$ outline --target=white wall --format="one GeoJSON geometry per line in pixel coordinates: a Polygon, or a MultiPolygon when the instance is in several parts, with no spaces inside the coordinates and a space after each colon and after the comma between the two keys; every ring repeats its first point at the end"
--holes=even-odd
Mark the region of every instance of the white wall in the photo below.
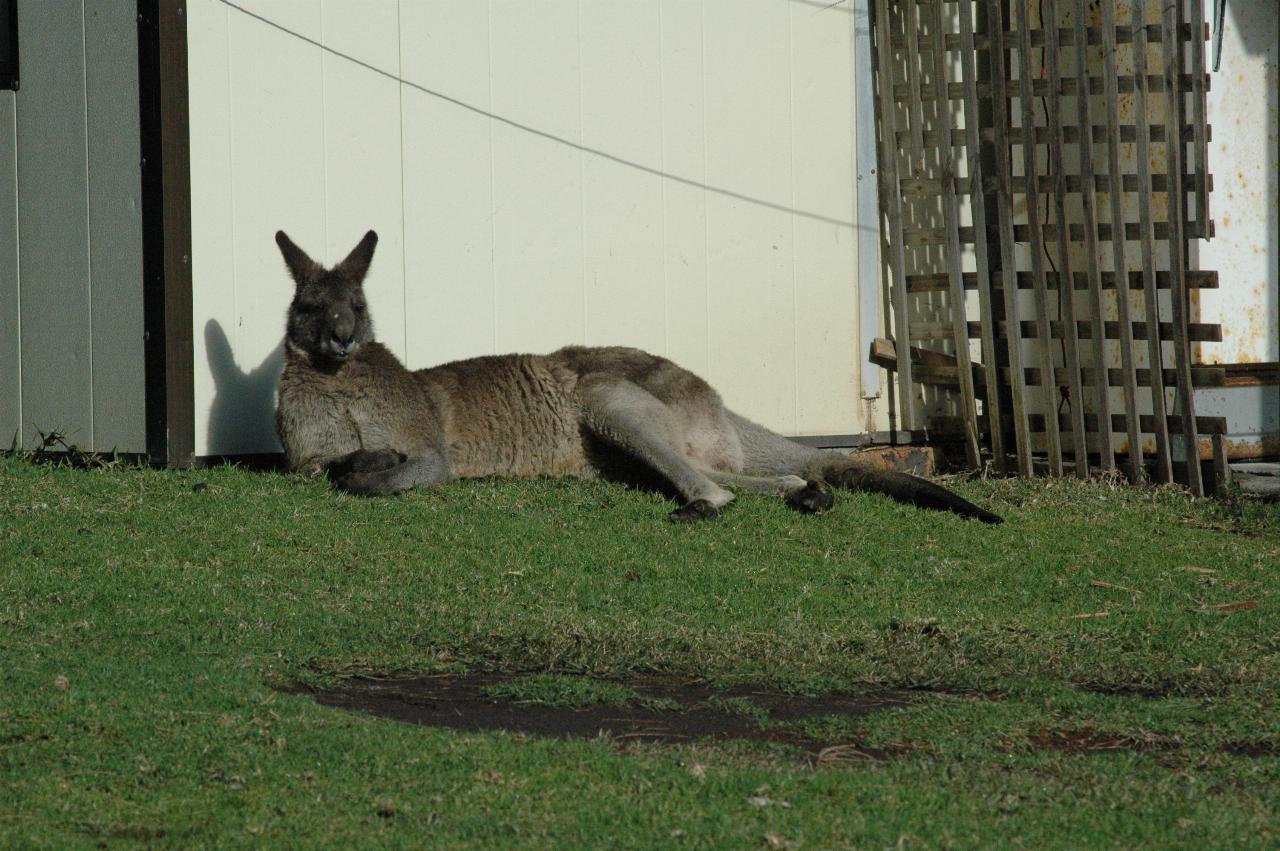
{"type": "Polygon", "coordinates": [[[189,0],[189,33],[197,455],[276,450],[269,417],[290,285],[271,237],[281,227],[318,259],[334,263],[372,226],[382,237],[367,286],[379,336],[413,368],[490,352],[550,350],[567,343],[635,345],[670,356],[715,383],[733,408],[790,434],[862,432],[857,369],[866,346],[857,336],[852,29],[847,6],[780,0],[649,0],[627,3],[493,0],[189,0]]]}
{"type": "Polygon", "coordinates": [[[1204,293],[1199,305],[1201,321],[1222,323],[1223,342],[1201,346],[1206,363],[1273,362],[1280,358],[1280,115],[1280,6],[1273,0],[1240,0],[1227,4],[1220,69],[1214,76],[1206,102],[1212,133],[1207,160],[1215,182],[1209,208],[1216,225],[1215,239],[1197,244],[1199,267],[1219,271],[1220,290],[1204,293]]]}

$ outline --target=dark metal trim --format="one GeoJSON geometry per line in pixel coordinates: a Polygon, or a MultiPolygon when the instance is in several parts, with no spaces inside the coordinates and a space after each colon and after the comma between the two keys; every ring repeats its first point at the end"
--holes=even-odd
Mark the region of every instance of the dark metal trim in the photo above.
{"type": "Polygon", "coordinates": [[[7,13],[10,25],[9,43],[8,47],[9,59],[5,61],[0,61],[0,90],[11,90],[15,91],[19,90],[20,72],[18,26],[17,9],[17,0],[0,0],[7,8],[7,13]]]}
{"type": "Polygon", "coordinates": [[[793,441],[816,448],[851,448],[872,445],[893,445],[924,444],[929,442],[927,433],[922,430],[911,432],[899,430],[854,434],[802,436],[790,437],[793,441]]]}
{"type": "Polygon", "coordinates": [[[192,467],[199,469],[205,469],[228,465],[250,470],[261,471],[284,472],[288,470],[287,461],[283,453],[259,453],[255,454],[239,454],[196,456],[192,460],[192,467]]]}
{"type": "Polygon", "coordinates": [[[194,449],[194,420],[190,195],[190,155],[186,15],[183,0],[138,0],[138,24],[141,150],[147,453],[152,463],[176,467],[191,466],[194,449]]]}

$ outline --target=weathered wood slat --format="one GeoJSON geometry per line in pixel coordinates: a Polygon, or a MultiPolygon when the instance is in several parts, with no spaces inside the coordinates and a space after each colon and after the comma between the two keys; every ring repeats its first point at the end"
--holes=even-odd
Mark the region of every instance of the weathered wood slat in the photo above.
{"type": "MultiPolygon", "coordinates": [[[[1134,28],[1130,26],[1118,26],[1111,29],[1113,43],[1128,44],[1134,42],[1134,28]]],[[[1106,43],[1106,28],[1086,27],[1088,45],[1102,45],[1106,43]]],[[[1078,43],[1074,28],[1060,27],[1059,32],[1059,44],[1063,46],[1074,46],[1078,43]]],[[[1163,41],[1163,29],[1158,25],[1146,25],[1146,35],[1148,42],[1159,43],[1163,41]]],[[[948,33],[945,40],[946,50],[964,50],[963,42],[958,35],[948,33]]],[[[1040,29],[1031,31],[1031,48],[1044,47],[1047,30],[1040,29]]],[[[974,44],[977,49],[988,49],[993,41],[986,34],[975,37],[974,44]]],[[[1180,38],[1185,41],[1193,40],[1192,24],[1188,23],[1182,26],[1180,38]]],[[[902,50],[906,48],[906,38],[895,34],[892,43],[893,49],[902,50]]],[[[1016,33],[1005,33],[1004,44],[1016,37],[1016,33]]],[[[923,41],[927,36],[916,36],[919,46],[924,47],[923,41]]],[[[1209,37],[1207,24],[1202,31],[1203,40],[1209,37]]]]}
{"type": "MultiPolygon", "coordinates": [[[[1192,38],[1186,43],[1191,52],[1192,92],[1193,116],[1192,128],[1194,143],[1196,180],[1194,185],[1195,199],[1195,220],[1202,222],[1209,220],[1207,154],[1207,117],[1206,88],[1203,84],[1206,74],[1204,38],[1192,38]]],[[[1191,27],[1204,21],[1204,9],[1203,0],[1190,0],[1191,27]]]]}
{"type": "MultiPolygon", "coordinates": [[[[917,78],[918,91],[908,83],[895,83],[893,87],[894,101],[913,103],[940,99],[938,88],[932,83],[926,84],[920,83],[917,78]]],[[[1149,75],[1145,78],[1149,93],[1166,94],[1171,84],[1169,79],[1156,75],[1149,75]]],[[[1117,78],[1118,91],[1122,94],[1133,93],[1141,81],[1133,75],[1124,75],[1117,78]]],[[[1028,97],[1048,97],[1052,90],[1047,80],[1034,79],[1028,97]]],[[[962,83],[948,83],[945,89],[945,99],[958,100],[964,96],[962,83]]],[[[1076,83],[1070,79],[1062,80],[1061,95],[1075,96],[1077,92],[1076,83]]],[[[1180,90],[1189,89],[1192,85],[1191,74],[1178,75],[1176,82],[1180,90]]],[[[992,87],[985,83],[979,83],[978,88],[979,96],[992,96],[992,87]]],[[[1090,93],[1103,94],[1102,81],[1093,80],[1090,84],[1090,93]]],[[[1202,80],[1205,91],[1209,91],[1210,83],[1207,77],[1202,80]]],[[[923,146],[923,137],[919,140],[923,146]]]]}
{"type": "MultiPolygon", "coordinates": [[[[1137,406],[1139,380],[1135,366],[1129,284],[1132,277],[1127,273],[1126,240],[1111,240],[1113,269],[1110,278],[1112,287],[1116,289],[1118,316],[1122,331],[1121,354],[1128,444],[1131,450],[1128,454],[1130,483],[1139,483],[1143,477],[1142,452],[1131,449],[1140,446],[1137,406]]],[[[1124,127],[1119,123],[1117,73],[1116,68],[1118,35],[1115,25],[1115,0],[1102,0],[1103,14],[1104,97],[1106,120],[1105,126],[1109,177],[1120,174],[1119,144],[1123,138],[1124,127]]],[[[1111,180],[1107,189],[1111,223],[1124,221],[1122,193],[1112,190],[1111,180]]],[[[1084,19],[1085,11],[1083,0],[1077,17],[1084,19]]],[[[1141,285],[1142,275],[1134,272],[1133,278],[1141,285]]],[[[1141,386],[1150,386],[1151,376],[1148,368],[1147,383],[1141,386]]],[[[1102,277],[1102,286],[1107,288],[1106,273],[1102,277]]],[[[1083,64],[1082,54],[1077,52],[1077,62],[1083,64]]],[[[1132,125],[1135,139],[1137,134],[1137,125],[1132,125]]],[[[1217,279],[1214,274],[1213,282],[1216,287],[1217,279]]],[[[1123,177],[1118,182],[1123,187],[1123,177]]]]}
{"type": "MultiPolygon", "coordinates": [[[[1215,323],[1189,323],[1185,332],[1187,339],[1196,342],[1222,342],[1222,326],[1215,323]]],[[[918,340],[943,338],[949,327],[944,323],[917,323],[913,329],[913,338],[918,340]]],[[[1022,339],[1043,339],[1045,335],[1041,333],[1040,323],[1025,320],[1020,323],[1019,331],[1022,339]]],[[[1093,339],[1093,323],[1089,320],[1077,320],[1077,335],[1079,339],[1093,339]]],[[[1175,340],[1175,323],[1159,322],[1157,332],[1161,340],[1175,340]]],[[[1121,339],[1121,330],[1119,321],[1104,321],[1105,339],[1121,339]]],[[[1134,336],[1143,337],[1149,333],[1148,322],[1135,320],[1131,325],[1134,336]]],[[[1052,339],[1060,339],[1062,330],[1062,323],[1053,319],[1048,325],[1048,336],[1052,339]]],[[[1008,339],[1008,322],[999,319],[996,323],[996,335],[998,339],[1008,339]]],[[[977,339],[980,333],[979,322],[969,322],[969,338],[977,339]]]]}
{"type": "MultiPolygon", "coordinates": [[[[904,95],[894,99],[908,101],[909,130],[911,134],[911,171],[918,174],[923,168],[923,132],[922,87],[920,78],[919,39],[917,21],[918,3],[897,4],[897,15],[903,19],[908,52],[907,71],[908,81],[903,85],[904,95]]],[[[899,85],[895,84],[893,88],[896,94],[899,85]]]]}
{"type": "MultiPolygon", "coordinates": [[[[1012,212],[1013,195],[1011,189],[1012,169],[1010,148],[1006,144],[998,140],[994,147],[996,163],[997,222],[999,237],[999,267],[1006,318],[1015,322],[1019,320],[1012,212]]],[[[1021,345],[1010,345],[1008,349],[1014,377],[1010,384],[1014,413],[1015,448],[1019,473],[1026,478],[1034,475],[1025,388],[1023,377],[1021,345]]],[[[996,49],[991,50],[992,78],[991,87],[998,105],[1009,103],[1007,92],[1008,71],[1005,59],[1007,39],[1002,16],[1003,0],[987,0],[988,23],[995,39],[996,49]]],[[[999,140],[1007,138],[1010,122],[1005,108],[994,108],[995,138],[999,140]]]]}
{"type": "MultiPolygon", "coordinates": [[[[981,117],[977,93],[977,74],[975,64],[975,38],[972,3],[962,2],[959,6],[961,76],[964,93],[964,139],[968,177],[977,186],[984,186],[982,146],[979,130],[981,117]]],[[[994,332],[994,310],[987,240],[986,199],[977,197],[970,200],[975,233],[982,237],[975,241],[975,277],[979,296],[979,312],[982,325],[981,343],[986,370],[984,377],[989,386],[998,386],[994,332]]],[[[1005,473],[1006,465],[1002,404],[997,399],[984,406],[993,457],[998,470],[1005,473]]],[[[968,287],[962,275],[961,280],[962,290],[968,287]]]]}
{"type": "MultiPolygon", "coordinates": [[[[943,216],[948,238],[945,245],[945,255],[949,285],[953,338],[958,360],[962,418],[964,423],[964,443],[967,463],[971,469],[981,468],[976,407],[970,364],[962,268],[963,259],[957,231],[960,219],[958,201],[954,186],[955,171],[950,146],[943,146],[937,150],[943,188],[943,216]]],[[[936,0],[931,5],[932,15],[930,51],[932,55],[935,79],[946,79],[946,54],[943,48],[943,11],[942,0],[936,0]]],[[[945,138],[950,136],[951,110],[949,104],[940,104],[935,116],[945,138]]]]}
{"type": "MultiPolygon", "coordinates": [[[[1140,185],[1138,196],[1142,269],[1144,276],[1144,300],[1146,308],[1147,324],[1148,364],[1161,366],[1164,361],[1157,322],[1159,314],[1155,277],[1154,238],[1151,211],[1151,186],[1149,169],[1138,166],[1136,170],[1140,185]]],[[[1133,109],[1138,128],[1135,160],[1140,166],[1150,162],[1148,125],[1147,50],[1147,27],[1141,26],[1134,29],[1135,36],[1131,51],[1134,75],[1140,83],[1135,93],[1133,109]]],[[[1162,372],[1157,370],[1150,388],[1150,396],[1156,425],[1154,433],[1156,448],[1155,475],[1159,482],[1172,482],[1172,461],[1166,421],[1165,390],[1161,380],[1162,372]]],[[[1130,0],[1131,21],[1144,21],[1144,0],[1130,0]]]]}
{"type": "MultiPolygon", "coordinates": [[[[1084,427],[1085,396],[1080,378],[1081,358],[1074,290],[1064,288],[1059,295],[1059,310],[1063,318],[1063,346],[1069,392],[1076,404],[1071,405],[1069,411],[1075,474],[1083,478],[1089,475],[1089,460],[1084,427]]],[[[1058,265],[1065,279],[1072,280],[1072,261],[1067,229],[1061,224],[1068,221],[1067,206],[1065,142],[1062,137],[1062,122],[1060,97],[1047,97],[1046,102],[1050,135],[1048,168],[1053,179],[1053,205],[1058,225],[1057,231],[1058,265]]],[[[1068,79],[1063,78],[1059,64],[1058,27],[1050,27],[1043,54],[1051,91],[1061,91],[1068,79]]],[[[1096,270],[1096,222],[1084,224],[1085,240],[1091,244],[1090,252],[1096,270]]],[[[1058,21],[1057,0],[1042,0],[1042,15],[1051,21],[1058,21]]],[[[1105,446],[1104,455],[1110,457],[1110,434],[1099,433],[1099,441],[1105,446]]],[[[1088,87],[1081,87],[1078,91],[1088,91],[1088,87]]]]}
{"type": "MultiPolygon", "coordinates": [[[[915,377],[920,383],[944,386],[958,386],[959,370],[953,355],[913,346],[910,351],[915,377]]],[[[1198,388],[1228,386],[1228,368],[1220,366],[1192,367],[1193,384],[1198,388]]],[[[872,344],[869,359],[878,365],[890,370],[896,369],[896,348],[891,340],[877,339],[872,344]]],[[[971,365],[975,387],[983,390],[990,385],[991,362],[971,365]]],[[[1124,387],[1127,379],[1122,369],[1111,367],[1106,370],[1108,387],[1124,387]]],[[[1143,387],[1149,386],[1152,379],[1151,370],[1147,368],[1135,369],[1134,379],[1136,384],[1143,387]]],[[[1041,372],[1037,367],[1024,368],[1024,382],[1029,385],[1039,385],[1041,372]]],[[[1098,373],[1090,367],[1081,370],[1082,381],[1089,386],[1096,386],[1098,373]]],[[[1001,365],[996,368],[1001,382],[1008,382],[1013,377],[1008,365],[1001,365]]],[[[1056,367],[1053,378],[1054,385],[1064,384],[1066,380],[1065,370],[1056,367]]],[[[1175,380],[1176,369],[1163,369],[1162,377],[1167,384],[1175,380]]],[[[998,362],[1007,364],[1008,357],[1001,357],[998,362]]]]}
{"type": "MultiPolygon", "coordinates": [[[[1208,435],[1227,433],[1226,417],[1197,417],[1195,421],[1195,432],[1208,435]]],[[[1156,417],[1144,413],[1139,419],[1139,431],[1143,433],[1154,433],[1157,426],[1156,417]]],[[[1165,425],[1167,432],[1173,434],[1183,434],[1183,422],[1180,416],[1168,416],[1165,425]]],[[[1126,417],[1122,414],[1113,414],[1111,418],[1112,431],[1122,433],[1127,431],[1126,417]]],[[[1031,427],[1033,431],[1043,431],[1046,422],[1052,423],[1052,419],[1038,414],[1031,417],[1031,427]]],[[[1085,415],[1085,426],[1090,431],[1096,431],[1099,422],[1095,414],[1090,413],[1085,415]]],[[[1067,425],[1067,418],[1063,416],[1058,418],[1062,426],[1067,425]]]]}
{"type": "MultiPolygon", "coordinates": [[[[939,436],[945,436],[958,433],[960,425],[957,417],[944,415],[936,415],[929,418],[930,431],[939,436]]],[[[1197,417],[1196,425],[1199,433],[1209,435],[1226,434],[1226,417],[1197,417]]],[[[1144,414],[1140,416],[1139,431],[1146,434],[1153,433],[1158,424],[1152,415],[1144,414]]],[[[1112,432],[1125,433],[1127,429],[1126,417],[1122,414],[1112,414],[1112,432]]],[[[1035,414],[1030,417],[1033,432],[1043,432],[1047,419],[1041,414],[1035,414]]],[[[1177,434],[1182,422],[1179,417],[1169,417],[1164,425],[1167,431],[1177,434]]],[[[1085,416],[1086,426],[1092,431],[1096,431],[1098,421],[1096,415],[1090,413],[1085,416]]],[[[1065,415],[1058,418],[1060,428],[1064,429],[1069,424],[1065,415]]],[[[1183,469],[1183,463],[1179,462],[1177,469],[1183,469]]]]}
{"type": "MultiPolygon", "coordinates": [[[[947,339],[950,334],[950,324],[945,322],[915,322],[912,327],[911,339],[916,341],[947,339]]],[[[1191,342],[1222,342],[1222,327],[1215,323],[1192,323],[1187,326],[1186,335],[1191,342]]],[[[1022,339],[1044,339],[1037,321],[1022,320],[1018,328],[1022,339]]],[[[1155,332],[1160,340],[1171,341],[1175,339],[1175,324],[1170,322],[1160,322],[1155,332]]],[[[1093,339],[1093,324],[1088,320],[1077,320],[1077,335],[1079,339],[1093,339]]],[[[1119,321],[1105,321],[1104,332],[1106,339],[1119,340],[1121,333],[1119,321]]],[[[1146,337],[1152,331],[1146,321],[1133,321],[1131,325],[1133,334],[1139,337],[1146,337]]],[[[996,339],[1000,341],[1007,340],[1009,324],[1004,319],[995,322],[996,339]]],[[[1060,339],[1062,326],[1058,320],[1052,320],[1049,324],[1048,338],[1060,339]]],[[[968,332],[970,339],[979,339],[981,331],[979,322],[968,322],[968,332]]]]}
{"type": "MultiPolygon", "coordinates": [[[[1017,21],[1019,66],[1019,89],[1022,123],[1027,139],[1022,146],[1024,157],[1024,174],[1028,175],[1027,209],[1036,214],[1030,215],[1030,250],[1035,281],[1036,327],[1041,340],[1050,338],[1048,303],[1048,293],[1044,275],[1044,239],[1039,218],[1038,185],[1039,165],[1037,161],[1037,133],[1033,108],[1033,78],[1030,59],[1030,42],[1029,3],[1014,3],[1017,21]]],[[[1057,419],[1050,417],[1046,433],[1049,469],[1052,475],[1061,477],[1063,470],[1062,448],[1057,419]]],[[[1053,356],[1049,345],[1037,345],[1041,368],[1051,374],[1053,367],[1053,356]]],[[[1043,396],[1045,410],[1055,410],[1057,389],[1045,386],[1043,396]]]]}
{"type": "MultiPolygon", "coordinates": [[[[1093,147],[1091,143],[1076,146],[1080,157],[1080,172],[1083,189],[1081,196],[1085,220],[1086,266],[1089,296],[1088,303],[1091,317],[1103,317],[1102,290],[1098,258],[1097,217],[1093,187],[1093,147]]],[[[1089,91],[1089,77],[1083,21],[1087,12],[1086,0],[1076,0],[1073,16],[1075,21],[1076,47],[1075,56],[1078,91],[1089,91]]],[[[1105,470],[1114,470],[1115,465],[1111,434],[1105,430],[1099,434],[1098,446],[1099,464],[1105,470]]],[[[1110,394],[1107,382],[1096,382],[1095,387],[1095,411],[1104,423],[1110,417],[1110,394]]],[[[1094,371],[1105,376],[1108,349],[1105,339],[1094,338],[1090,349],[1093,355],[1094,371]]],[[[1077,97],[1077,119],[1083,126],[1092,126],[1091,96],[1077,97]]],[[[1122,333],[1131,329],[1130,325],[1120,323],[1122,333]]],[[[1074,302],[1073,292],[1067,292],[1066,301],[1074,302]]],[[[1058,124],[1058,136],[1062,137],[1062,123],[1058,124]]]]}
{"type": "MultiPolygon", "coordinates": [[[[1136,142],[1137,125],[1119,125],[1119,141],[1123,143],[1136,142]]],[[[1162,124],[1152,124],[1147,131],[1151,142],[1164,143],[1166,136],[1166,126],[1162,124]]],[[[1108,141],[1109,131],[1107,125],[1092,125],[1091,134],[1095,144],[1102,144],[1108,141]]],[[[925,130],[923,136],[924,144],[928,147],[942,145],[944,137],[939,130],[925,130]]],[[[1081,125],[1065,125],[1064,136],[1068,143],[1079,143],[1082,135],[1081,125]]],[[[967,128],[953,128],[950,134],[951,144],[957,147],[967,145],[967,128]]],[[[1010,128],[1007,141],[1013,144],[1020,144],[1022,140],[1021,127],[1010,128]]],[[[993,128],[976,128],[980,141],[994,141],[993,128]]],[[[1184,127],[1181,134],[1184,141],[1190,142],[1194,140],[1194,127],[1184,127]]],[[[1212,126],[1207,124],[1203,127],[1207,141],[1212,141],[1212,126]]],[[[899,144],[904,147],[910,141],[901,130],[898,135],[899,144]]]]}
{"type": "MultiPolygon", "coordinates": [[[[904,230],[904,239],[907,245],[942,245],[948,237],[945,228],[910,228],[904,230]]],[[[1169,240],[1175,230],[1168,221],[1152,222],[1152,227],[1155,239],[1161,241],[1169,240]]],[[[1213,222],[1209,222],[1209,233],[1201,236],[1194,222],[1182,222],[1183,237],[1196,237],[1211,238],[1214,234],[1213,222]]],[[[1045,240],[1058,240],[1058,226],[1054,224],[1039,223],[1040,237],[1045,240]]],[[[1125,240],[1138,241],[1142,238],[1142,225],[1138,223],[1127,223],[1125,227],[1125,240]]],[[[1020,242],[1031,242],[1032,225],[1014,225],[1014,238],[1020,242]]],[[[1069,223],[1069,239],[1075,242],[1083,241],[1085,234],[1084,224],[1069,223]]],[[[1097,241],[1106,242],[1112,241],[1112,228],[1110,223],[1098,223],[1097,241]]],[[[958,229],[959,240],[963,243],[971,243],[977,238],[973,227],[965,226],[958,229]]],[[[1039,193],[1028,193],[1028,197],[1039,193]]]]}
{"type": "MultiPolygon", "coordinates": [[[[1174,337],[1175,366],[1178,372],[1178,408],[1183,421],[1183,436],[1184,460],[1187,464],[1188,487],[1195,496],[1203,496],[1204,490],[1198,460],[1197,427],[1194,410],[1194,394],[1190,376],[1190,345],[1186,331],[1188,327],[1188,305],[1184,274],[1186,266],[1186,244],[1183,227],[1185,199],[1181,178],[1184,168],[1184,145],[1179,143],[1170,145],[1169,168],[1174,180],[1169,195],[1170,218],[1172,225],[1169,254],[1173,285],[1170,291],[1174,337]]],[[[1164,40],[1166,91],[1174,126],[1183,126],[1185,110],[1181,77],[1182,57],[1181,42],[1176,39],[1176,28],[1184,19],[1185,1],[1177,0],[1168,6],[1164,20],[1166,28],[1164,40]]]]}
{"type": "MultiPolygon", "coordinates": [[[[907,290],[912,293],[945,290],[949,281],[944,273],[906,275],[907,290]]],[[[1193,289],[1218,289],[1218,272],[1197,270],[1186,272],[1187,287],[1193,289]]],[[[1142,289],[1144,285],[1144,273],[1136,270],[1128,273],[1126,289],[1142,289]]],[[[1115,272],[1101,271],[1100,276],[1103,290],[1118,289],[1115,272]]],[[[1027,290],[1033,288],[1033,280],[1030,272],[1016,272],[1017,289],[1027,290]]],[[[1171,284],[1169,273],[1162,270],[1155,273],[1157,289],[1169,289],[1171,284]]],[[[1085,290],[1089,287],[1086,273],[1076,272],[1073,276],[1074,290],[1085,290]]],[[[963,274],[963,283],[967,290],[978,289],[979,277],[975,272],[963,274]]],[[[1046,280],[1049,289],[1057,289],[1060,285],[1061,275],[1047,271],[1046,280]]]]}
{"type": "MultiPolygon", "coordinates": [[[[941,182],[933,177],[903,178],[899,185],[904,196],[914,198],[940,195],[942,191],[941,182]]],[[[1153,192],[1168,192],[1170,181],[1166,174],[1152,174],[1149,179],[1153,192]]],[[[1063,175],[1068,192],[1081,192],[1086,185],[1085,180],[1078,174],[1063,175]]],[[[1095,192],[1109,192],[1111,188],[1110,174],[1094,174],[1091,181],[1095,192]]],[[[1140,188],[1138,176],[1122,174],[1121,189],[1125,192],[1137,192],[1140,188]]],[[[969,177],[958,177],[955,183],[955,190],[961,194],[972,194],[975,182],[969,177]]],[[[1015,195],[1025,193],[1027,185],[1024,177],[1013,177],[1010,187],[1015,195]]],[[[1053,177],[1041,175],[1037,187],[1039,192],[1045,193],[1053,189],[1053,177]]],[[[1194,174],[1183,175],[1184,185],[1190,185],[1198,179],[1194,174]]],[[[1213,175],[1207,177],[1208,189],[1213,189],[1213,175]]],[[[990,192],[990,186],[983,188],[990,192]]],[[[1197,222],[1189,222],[1193,227],[1197,222]]]]}
{"type": "Polygon", "coordinates": [[[914,428],[914,396],[911,363],[905,344],[910,339],[908,319],[908,295],[905,279],[902,200],[898,187],[897,149],[893,142],[896,137],[896,107],[888,94],[893,65],[890,44],[890,15],[883,11],[875,17],[879,106],[880,140],[879,163],[881,206],[886,211],[888,248],[887,254],[892,280],[893,316],[895,335],[904,342],[904,350],[899,357],[897,367],[899,416],[903,430],[910,431],[914,428]]]}
{"type": "Polygon", "coordinates": [[[1220,495],[1227,493],[1232,477],[1227,454],[1226,439],[1224,434],[1215,434],[1212,438],[1213,467],[1215,476],[1215,494],[1220,495]]]}

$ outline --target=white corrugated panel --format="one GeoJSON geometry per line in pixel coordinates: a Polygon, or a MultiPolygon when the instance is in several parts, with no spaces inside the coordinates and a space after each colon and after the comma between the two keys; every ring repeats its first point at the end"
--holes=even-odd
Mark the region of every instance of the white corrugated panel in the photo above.
{"type": "Polygon", "coordinates": [[[544,0],[533,2],[190,0],[189,13],[197,455],[275,451],[269,420],[290,285],[271,237],[281,227],[318,259],[334,263],[372,226],[382,237],[367,286],[379,334],[413,369],[467,356],[514,350],[547,351],[568,343],[636,345],[671,357],[717,384],[731,407],[790,434],[843,434],[861,431],[854,188],[853,31],[846,7],[772,0],[652,0],[625,4],[544,0]]]}

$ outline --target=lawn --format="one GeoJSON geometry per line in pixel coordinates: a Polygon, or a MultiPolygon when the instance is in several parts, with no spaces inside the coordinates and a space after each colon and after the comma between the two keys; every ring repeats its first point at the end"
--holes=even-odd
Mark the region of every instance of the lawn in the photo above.
{"type": "Polygon", "coordinates": [[[774,500],[744,494],[718,520],[687,526],[668,523],[662,497],[598,481],[463,482],[389,499],[353,499],[296,476],[227,468],[182,472],[124,468],[73,470],[0,457],[0,847],[196,846],[677,847],[1277,847],[1280,837],[1280,504],[1193,500],[1174,489],[1129,489],[1100,482],[991,480],[952,483],[960,493],[1007,519],[994,527],[857,494],[840,494],[830,514],[801,516],[774,500]],[[707,702],[731,710],[743,685],[801,695],[901,693],[905,699],[856,719],[810,718],[796,729],[825,742],[848,742],[850,758],[820,761],[787,742],[690,740],[678,745],[600,737],[570,739],[422,727],[329,707],[283,687],[338,687],[352,677],[451,673],[519,674],[485,693],[524,706],[645,701],[652,711],[681,712],[681,706],[640,697],[637,683],[677,681],[725,693],[707,702]]]}

